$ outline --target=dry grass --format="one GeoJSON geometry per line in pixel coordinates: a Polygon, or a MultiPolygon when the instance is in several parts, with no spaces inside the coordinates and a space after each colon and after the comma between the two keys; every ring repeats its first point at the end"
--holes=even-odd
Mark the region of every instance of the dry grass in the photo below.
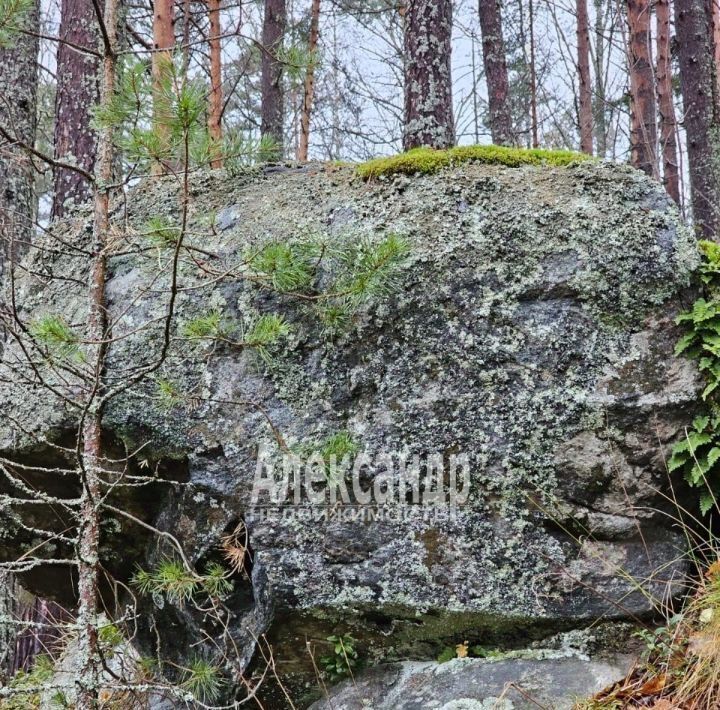
{"type": "Polygon", "coordinates": [[[248,552],[248,532],[244,522],[240,522],[236,528],[230,533],[221,538],[220,546],[225,560],[233,572],[240,574],[244,573],[246,568],[248,552]]]}
{"type": "Polygon", "coordinates": [[[720,706],[720,557],[708,566],[697,582],[694,592],[688,599],[681,613],[669,620],[666,626],[643,635],[648,648],[643,657],[624,679],[600,692],[592,698],[577,704],[575,710],[628,710],[638,708],[651,708],[655,710],[717,710],[720,706]]]}

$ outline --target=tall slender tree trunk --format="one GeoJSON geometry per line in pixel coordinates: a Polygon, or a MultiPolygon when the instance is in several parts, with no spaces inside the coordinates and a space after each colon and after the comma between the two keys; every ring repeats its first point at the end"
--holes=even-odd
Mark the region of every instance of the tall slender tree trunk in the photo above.
{"type": "Polygon", "coordinates": [[[285,100],[283,82],[283,65],[278,56],[281,49],[286,29],[287,16],[286,9],[286,0],[265,0],[265,6],[262,36],[263,51],[261,77],[261,132],[263,137],[271,138],[275,146],[269,157],[280,160],[284,154],[284,136],[285,100]]]}
{"type": "Polygon", "coordinates": [[[5,571],[0,571],[0,678],[13,675],[15,671],[14,656],[15,639],[17,634],[17,628],[11,623],[16,617],[16,612],[18,607],[16,598],[17,594],[17,580],[13,575],[5,571]]]}
{"type": "Polygon", "coordinates": [[[589,24],[587,0],[576,0],[577,26],[578,75],[579,81],[579,115],[580,141],[582,153],[593,155],[593,121],[589,42],[589,24]]]}
{"type": "Polygon", "coordinates": [[[512,122],[509,101],[509,88],[505,46],[503,32],[500,0],[479,0],[479,20],[482,38],[483,58],[488,94],[490,131],[493,143],[500,145],[512,145],[514,141],[512,131],[512,122]]]}
{"type": "Polygon", "coordinates": [[[210,62],[210,108],[208,122],[209,135],[215,144],[215,155],[210,164],[212,168],[222,168],[223,162],[220,153],[220,143],[222,139],[222,118],[223,108],[222,75],[221,41],[220,0],[208,0],[208,8],[210,32],[209,44],[210,62]]]}
{"type": "Polygon", "coordinates": [[[455,137],[452,96],[451,55],[452,23],[452,0],[409,0],[406,7],[404,33],[404,52],[405,56],[404,89],[405,94],[403,144],[405,150],[423,146],[446,148],[455,145],[455,137]]]}
{"type": "Polygon", "coordinates": [[[712,10],[714,34],[714,51],[716,70],[718,77],[718,81],[720,84],[720,0],[711,0],[712,4],[712,10]]]}
{"type": "Polygon", "coordinates": [[[660,124],[660,147],[663,161],[663,181],[668,193],[676,203],[680,204],[679,170],[676,131],[676,121],[673,101],[672,80],[672,70],[670,48],[670,0],[656,0],[657,34],[657,94],[660,124]]]}
{"type": "MultiPolygon", "coordinates": [[[[114,158],[113,131],[109,125],[100,130],[98,138],[98,154],[95,168],[94,209],[88,294],[88,314],[86,341],[94,344],[89,346],[87,360],[94,373],[94,386],[89,392],[82,429],[82,483],[78,553],[78,657],[79,664],[77,710],[96,710],[99,690],[98,657],[98,591],[100,575],[100,561],[101,473],[103,458],[101,431],[102,410],[101,401],[104,390],[105,345],[107,338],[106,286],[107,270],[107,249],[109,237],[109,186],[112,180],[114,158]]],[[[105,0],[104,11],[105,35],[100,106],[107,107],[112,99],[116,81],[118,0],[105,0]]]]}
{"type": "MultiPolygon", "coordinates": [[[[27,248],[32,239],[36,208],[34,173],[28,153],[18,144],[35,145],[38,77],[38,38],[29,34],[14,36],[12,46],[0,47],[0,124],[10,138],[0,137],[0,309],[5,301],[6,276],[12,259],[27,248]]],[[[11,573],[1,573],[0,578],[0,675],[15,670],[15,644],[19,629],[10,622],[19,616],[23,603],[17,598],[21,588],[11,573]]],[[[36,5],[23,25],[31,32],[38,33],[38,9],[36,5]]],[[[0,353],[3,346],[4,334],[0,328],[0,353]]]]}
{"type": "Polygon", "coordinates": [[[191,51],[190,40],[191,8],[191,0],[183,0],[182,7],[182,34],[181,39],[182,45],[183,67],[183,76],[186,80],[190,61],[190,55],[191,51]]]}
{"type": "MultiPolygon", "coordinates": [[[[0,137],[0,278],[4,275],[6,261],[25,248],[32,238],[36,206],[34,187],[34,171],[28,154],[19,144],[33,146],[35,142],[38,76],[38,39],[28,34],[16,36],[13,46],[0,47],[0,125],[7,134],[6,140],[0,137]]],[[[32,32],[38,32],[38,10],[35,6],[26,23],[27,28],[32,32]]],[[[5,300],[0,292],[0,304],[5,300]]]]}
{"type": "MultiPolygon", "coordinates": [[[[69,44],[61,42],[58,46],[57,63],[57,87],[55,109],[54,142],[55,158],[71,164],[75,164],[92,174],[96,156],[96,135],[91,125],[92,109],[99,101],[99,84],[100,58],[94,55],[82,52],[69,44]]],[[[100,35],[92,0],[62,0],[59,37],[78,46],[98,52],[100,35]]],[[[91,198],[91,186],[85,177],[75,171],[56,167],[54,171],[52,212],[54,217],[62,217],[70,205],[85,202],[91,198]]]]}
{"type": "Polygon", "coordinates": [[[338,159],[343,145],[342,136],[340,129],[340,110],[342,93],[341,88],[339,52],[337,8],[333,6],[331,7],[332,17],[332,48],[331,52],[332,56],[331,62],[332,74],[332,94],[331,109],[332,121],[331,136],[327,154],[328,160],[334,160],[338,159]]]}
{"type": "Polygon", "coordinates": [[[720,165],[718,159],[720,155],[720,95],[717,78],[718,71],[714,58],[712,0],[684,0],[675,4],[675,25],[684,109],[684,125],[686,133],[694,221],[698,232],[706,238],[720,240],[720,165]]]}
{"type": "Polygon", "coordinates": [[[319,25],[321,0],[313,0],[311,8],[311,19],[308,45],[311,61],[307,68],[304,87],[303,106],[301,120],[301,131],[298,155],[298,161],[308,161],[311,116],[314,97],[314,89],[316,58],[319,36],[319,25]]]}
{"type": "Polygon", "coordinates": [[[11,655],[10,674],[13,675],[19,671],[30,672],[37,658],[44,655],[56,660],[60,656],[65,642],[63,624],[72,620],[70,616],[58,603],[36,597],[25,590],[11,576],[4,582],[0,574],[0,582],[8,584],[8,592],[13,594],[13,605],[17,610],[14,617],[31,625],[19,628],[10,625],[10,630],[14,632],[14,651],[11,655]]]}
{"type": "Polygon", "coordinates": [[[537,88],[536,51],[535,26],[535,12],[533,0],[529,0],[528,7],[530,50],[529,64],[530,74],[530,108],[531,130],[531,144],[533,148],[539,148],[539,134],[537,88]]]}
{"type": "MultiPolygon", "coordinates": [[[[172,51],[175,45],[174,20],[174,0],[154,0],[153,29],[153,45],[154,51],[152,55],[153,95],[153,124],[154,130],[159,137],[162,151],[167,151],[169,144],[169,133],[168,124],[171,108],[168,104],[167,88],[173,59],[172,51]]],[[[161,156],[152,166],[152,173],[158,175],[166,171],[166,163],[165,156],[161,156]]]]}
{"type": "Polygon", "coordinates": [[[593,100],[593,113],[596,154],[602,158],[606,157],[608,133],[606,115],[606,87],[605,54],[607,43],[612,42],[613,26],[609,30],[610,40],[606,36],[605,24],[606,20],[606,9],[604,4],[605,0],[594,0],[595,16],[594,34],[595,38],[594,66],[595,72],[594,82],[595,88],[593,100]]]}
{"type": "Polygon", "coordinates": [[[655,79],[653,70],[651,46],[651,15],[650,0],[627,0],[627,10],[629,33],[629,69],[632,106],[631,131],[631,161],[633,165],[651,176],[659,177],[657,154],[657,127],[655,93],[655,79]]]}
{"type": "Polygon", "coordinates": [[[480,141],[480,117],[478,91],[478,81],[476,41],[475,32],[471,36],[471,64],[472,80],[473,118],[474,138],[477,145],[480,141]]]}

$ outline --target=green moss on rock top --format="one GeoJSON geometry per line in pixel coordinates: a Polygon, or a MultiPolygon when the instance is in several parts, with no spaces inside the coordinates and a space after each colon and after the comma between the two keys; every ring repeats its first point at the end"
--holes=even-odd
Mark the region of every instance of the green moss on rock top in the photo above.
{"type": "Polygon", "coordinates": [[[524,149],[490,145],[475,145],[471,146],[461,146],[445,150],[438,150],[430,148],[417,148],[395,156],[374,159],[357,166],[357,173],[364,179],[376,178],[383,175],[404,174],[427,174],[436,172],[443,168],[470,162],[518,167],[524,165],[542,165],[563,166],[592,159],[588,155],[572,151],[560,150],[524,149]]]}

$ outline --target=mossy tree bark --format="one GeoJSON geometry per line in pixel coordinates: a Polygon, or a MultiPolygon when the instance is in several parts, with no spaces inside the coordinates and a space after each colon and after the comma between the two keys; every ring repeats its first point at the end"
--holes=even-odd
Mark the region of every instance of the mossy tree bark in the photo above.
{"type": "Polygon", "coordinates": [[[687,145],[694,221],[699,233],[708,238],[717,240],[720,236],[720,95],[717,78],[718,71],[714,57],[712,0],[686,0],[675,3],[675,21],[684,109],[684,124],[687,136],[687,145]]]}
{"type": "MultiPolygon", "coordinates": [[[[33,166],[29,154],[12,140],[0,144],[0,283],[3,287],[0,293],[0,308],[5,301],[5,277],[9,262],[31,242],[36,209],[33,166]]],[[[0,47],[0,124],[7,131],[9,136],[26,145],[35,144],[38,77],[38,37],[27,33],[15,37],[13,46],[0,47]]],[[[0,576],[0,671],[12,672],[14,668],[14,649],[18,629],[6,620],[17,618],[20,607],[17,593],[20,588],[13,574],[6,573],[0,576]]],[[[38,32],[38,10],[37,5],[24,23],[29,32],[38,32]]],[[[0,327],[0,352],[4,334],[0,327]]]]}
{"type": "Polygon", "coordinates": [[[509,103],[509,88],[505,44],[502,25],[501,5],[499,0],[479,0],[479,20],[482,37],[483,57],[488,93],[490,131],[493,143],[500,145],[513,145],[512,121],[509,103]]]}
{"type": "MultiPolygon", "coordinates": [[[[100,36],[92,0],[62,0],[59,35],[62,41],[58,44],[57,67],[57,89],[55,105],[54,148],[56,159],[80,166],[89,173],[93,172],[96,155],[97,137],[91,126],[92,108],[98,103],[100,62],[99,48],[100,36]],[[86,48],[89,52],[84,52],[77,48],[86,48]]],[[[55,165],[54,172],[52,213],[54,217],[62,217],[71,203],[81,203],[90,199],[92,192],[90,182],[78,172],[55,165]]]]}
{"type": "Polygon", "coordinates": [[[403,146],[405,150],[423,146],[435,148],[447,148],[455,145],[455,134],[452,99],[451,52],[452,24],[452,0],[408,0],[405,9],[404,49],[405,59],[404,82],[404,119],[403,146]]]}
{"type": "MultiPolygon", "coordinates": [[[[12,46],[0,48],[0,125],[8,133],[0,141],[0,222],[0,279],[3,274],[6,260],[29,243],[32,234],[36,203],[34,191],[34,172],[30,156],[19,144],[35,145],[38,74],[38,41],[36,36],[26,33],[15,38],[12,46]]],[[[36,5],[25,25],[31,32],[38,32],[38,10],[36,5]]],[[[0,304],[4,300],[0,294],[0,304]]]]}
{"type": "Polygon", "coordinates": [[[261,134],[273,140],[275,147],[270,157],[281,159],[284,154],[284,135],[285,101],[283,81],[283,64],[278,55],[281,50],[286,29],[287,16],[285,0],[266,0],[262,34],[263,53],[261,75],[261,134]]]}

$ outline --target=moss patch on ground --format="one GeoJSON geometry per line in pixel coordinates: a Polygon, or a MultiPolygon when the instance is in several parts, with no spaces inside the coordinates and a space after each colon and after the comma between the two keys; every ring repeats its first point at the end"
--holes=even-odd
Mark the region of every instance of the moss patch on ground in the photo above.
{"type": "Polygon", "coordinates": [[[395,156],[375,159],[361,164],[357,167],[357,174],[364,179],[376,178],[382,175],[405,174],[427,174],[436,172],[443,168],[457,165],[467,162],[477,162],[515,167],[526,165],[540,165],[563,166],[592,159],[589,155],[565,150],[524,149],[490,145],[475,145],[471,146],[461,146],[445,150],[438,150],[430,148],[417,148],[395,156]]]}

